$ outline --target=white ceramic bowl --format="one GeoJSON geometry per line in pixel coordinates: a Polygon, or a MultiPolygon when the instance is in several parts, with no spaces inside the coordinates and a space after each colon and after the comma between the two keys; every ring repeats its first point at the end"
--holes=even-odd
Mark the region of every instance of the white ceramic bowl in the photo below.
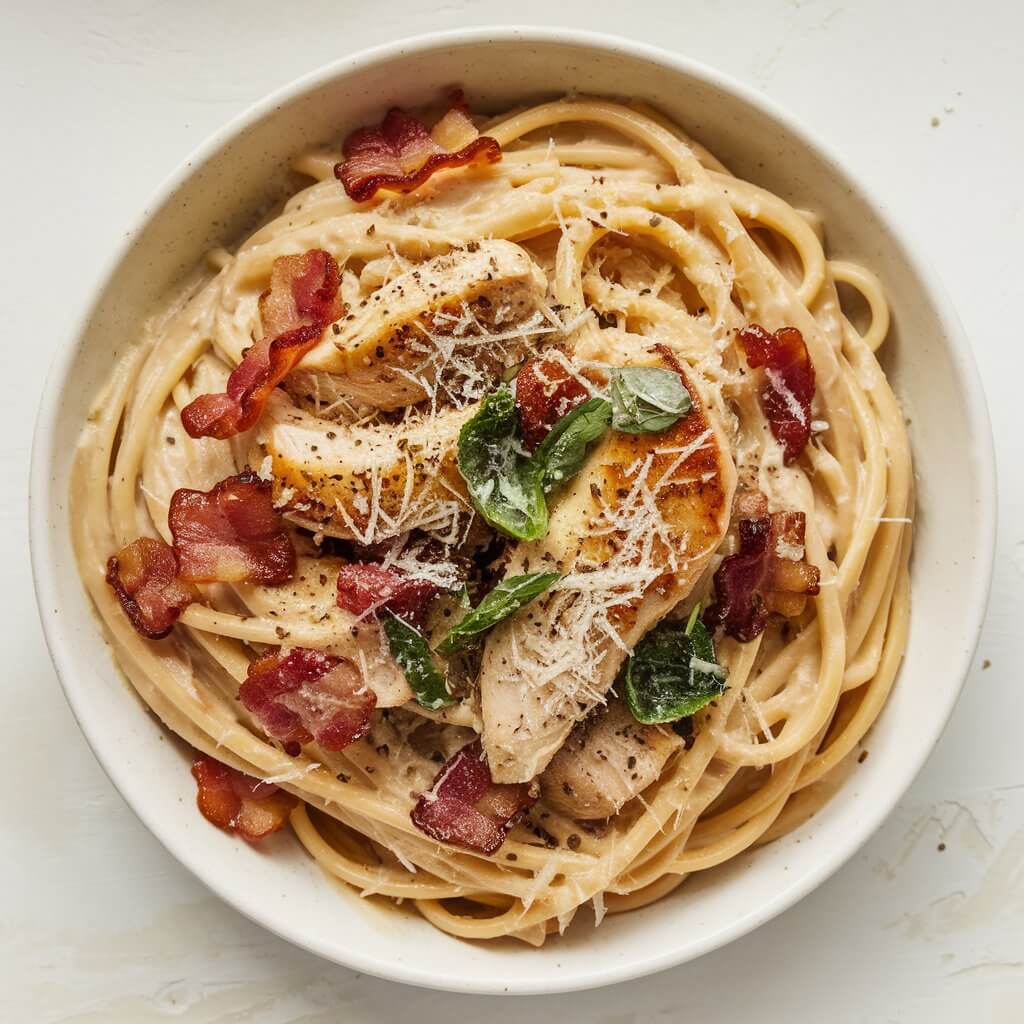
{"type": "Polygon", "coordinates": [[[815,141],[762,97],[689,60],[613,38],[557,30],[499,29],[426,36],[344,58],[263,100],[205,144],[162,187],[111,264],[104,285],[56,360],[41,406],[33,456],[30,535],[38,600],[53,661],[81,727],[113,782],[149,828],[182,863],[238,910],[296,944],[358,970],[407,983],[459,991],[537,993],[599,986],[679,964],[734,939],[784,910],[830,875],[864,843],[904,793],[936,742],[959,694],[977,638],[988,592],[994,539],[995,485],[989,421],[971,353],[943,290],[892,224],[881,202],[867,195],[815,141]],[[341,137],[347,129],[374,119],[391,103],[414,105],[452,82],[462,82],[475,104],[491,110],[572,90],[643,97],[680,122],[739,173],[826,217],[831,252],[860,259],[879,272],[892,301],[895,329],[884,351],[894,387],[910,417],[919,489],[912,576],[913,619],[907,656],[895,690],[869,741],[872,754],[822,812],[791,836],[692,879],[671,897],[635,913],[608,918],[598,931],[583,928],[539,951],[509,943],[474,945],[438,933],[422,920],[368,903],[326,878],[295,845],[270,858],[207,825],[195,810],[193,782],[177,746],[159,741],[160,731],[113,665],[78,579],[69,539],[67,504],[69,464],[88,403],[133,335],[133,329],[180,273],[197,264],[216,222],[222,241],[239,235],[266,194],[267,177],[308,144],[341,137]]]}

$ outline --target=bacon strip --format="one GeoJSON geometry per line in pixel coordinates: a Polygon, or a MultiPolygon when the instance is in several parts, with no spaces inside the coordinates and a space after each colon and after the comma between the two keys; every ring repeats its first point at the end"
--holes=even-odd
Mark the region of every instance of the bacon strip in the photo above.
{"type": "Polygon", "coordinates": [[[106,581],[113,588],[133,626],[141,634],[150,639],[159,639],[168,635],[183,609],[195,599],[195,591],[179,581],[177,559],[171,547],[161,540],[144,537],[131,542],[107,561],[106,581]]]}
{"type": "Polygon", "coordinates": [[[760,403],[775,438],[784,448],[784,463],[789,464],[798,457],[809,440],[811,431],[811,405],[815,391],[815,371],[801,332],[795,327],[783,327],[771,334],[757,324],[751,324],[739,333],[738,338],[751,368],[765,367],[765,382],[759,394],[760,403]]]}
{"type": "Polygon", "coordinates": [[[191,582],[252,582],[275,585],[294,577],[296,558],[292,543],[272,503],[271,486],[247,470],[216,484],[209,492],[179,488],[171,497],[167,521],[173,537],[173,547],[160,540],[139,537],[108,560],[106,578],[136,630],[148,639],[160,639],[168,634],[184,608],[197,598],[191,582]]]}
{"type": "Polygon", "coordinates": [[[374,691],[367,686],[352,663],[330,654],[298,646],[285,654],[269,654],[253,662],[239,690],[239,700],[255,716],[269,736],[281,741],[293,756],[298,753],[300,745],[314,740],[327,751],[339,751],[367,733],[377,700],[374,691]]]}
{"type": "Polygon", "coordinates": [[[429,603],[440,591],[439,587],[430,581],[408,577],[402,571],[368,563],[352,563],[341,567],[337,582],[337,603],[340,608],[356,615],[362,615],[384,609],[414,624],[421,621],[429,603]]]}
{"type": "Polygon", "coordinates": [[[280,515],[274,510],[271,484],[248,471],[221,481],[208,492],[182,488],[175,491],[169,504],[168,519],[181,579],[193,582],[253,582],[272,585],[284,583],[294,575],[296,562],[295,552],[280,515]]]}
{"type": "Polygon", "coordinates": [[[219,828],[238,833],[251,843],[283,828],[290,811],[299,802],[295,797],[273,785],[245,774],[201,753],[197,753],[191,769],[198,786],[197,804],[204,817],[219,828]]]}
{"type": "Polygon", "coordinates": [[[431,790],[421,795],[411,813],[411,821],[418,829],[437,841],[490,855],[499,849],[516,821],[537,801],[536,787],[530,783],[508,784],[494,784],[479,740],[474,740],[448,760],[434,780],[431,790]]]}
{"type": "Polygon", "coordinates": [[[259,308],[263,332],[262,339],[251,347],[229,377],[224,393],[201,395],[182,410],[181,418],[186,431],[194,438],[207,436],[224,439],[249,429],[258,421],[270,393],[319,340],[327,326],[341,316],[345,308],[338,295],[340,276],[338,265],[330,253],[314,248],[300,255],[277,257],[272,265],[270,287],[259,298],[259,308]]]}
{"type": "Polygon", "coordinates": [[[536,359],[525,364],[516,377],[515,390],[515,400],[521,435],[526,448],[532,452],[539,446],[558,420],[589,397],[588,389],[560,363],[554,360],[536,359]]]}
{"type": "Polygon", "coordinates": [[[820,570],[806,561],[804,554],[806,518],[803,512],[783,512],[767,515],[767,501],[759,494],[753,502],[749,496],[737,501],[737,511],[759,513],[751,518],[741,518],[738,525],[740,551],[725,558],[714,575],[715,602],[706,609],[703,619],[708,628],[723,627],[725,633],[742,642],[750,642],[766,628],[771,613],[792,617],[803,613],[807,597],[819,593],[820,570]]]}
{"type": "Polygon", "coordinates": [[[404,193],[411,192],[428,181],[433,174],[442,169],[463,166],[476,162],[494,163],[501,159],[501,147],[494,138],[479,135],[469,118],[460,91],[453,95],[453,106],[430,133],[421,122],[398,108],[390,109],[379,127],[363,127],[350,134],[343,146],[344,160],[336,165],[334,171],[349,197],[358,202],[369,201],[381,189],[404,193]]]}

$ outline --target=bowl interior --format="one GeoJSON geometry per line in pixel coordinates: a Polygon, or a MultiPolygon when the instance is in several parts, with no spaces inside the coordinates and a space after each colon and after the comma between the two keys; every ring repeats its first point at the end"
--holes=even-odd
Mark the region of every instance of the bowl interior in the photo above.
{"type": "Polygon", "coordinates": [[[708,70],[632,44],[553,32],[501,30],[394,45],[325,69],[263,103],[208,144],[164,189],[117,260],[80,336],[63,353],[50,379],[37,431],[32,498],[33,553],[41,612],[62,682],[85,734],[114,782],[149,827],[180,860],[239,910],[283,936],[332,960],[396,980],[455,990],[541,992],[605,984],[679,963],[736,937],[788,906],[848,859],[891,809],[931,750],[956,699],[977,635],[989,580],[994,500],[988,423],[972,363],[942,296],[865,195],[787,119],[708,70]],[[312,143],[340,139],[348,128],[375,118],[391,103],[415,105],[459,80],[475,105],[494,110],[572,90],[644,98],[678,121],[740,174],[825,217],[831,255],[858,259],[874,269],[885,283],[895,314],[886,363],[911,423],[919,490],[913,569],[913,620],[906,660],[889,705],[870,738],[871,755],[823,811],[792,836],[689,881],[671,898],[638,912],[608,919],[596,932],[584,921],[559,942],[540,952],[514,943],[472,946],[436,932],[421,919],[366,901],[326,878],[290,839],[280,837],[270,857],[209,827],[194,810],[194,787],[178,745],[160,741],[161,730],[114,668],[78,579],[69,539],[67,500],[69,463],[87,406],[141,321],[178,277],[196,264],[209,243],[234,241],[271,197],[288,158],[312,143]]]}

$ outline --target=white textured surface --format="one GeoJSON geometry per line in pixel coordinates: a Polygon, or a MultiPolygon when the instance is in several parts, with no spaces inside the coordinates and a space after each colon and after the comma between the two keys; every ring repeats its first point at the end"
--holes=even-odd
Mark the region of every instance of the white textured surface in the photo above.
{"type": "Polygon", "coordinates": [[[627,34],[711,63],[772,95],[843,155],[854,173],[879,190],[926,245],[950,288],[975,347],[990,401],[1000,463],[1003,525],[991,609],[976,665],[947,735],[898,812],[855,860],[798,907],[734,945],[678,970],[588,995],[497,1001],[414,991],[355,975],[292,949],[229,911],[181,869],[134,819],[96,765],[69,714],[45,654],[30,595],[24,505],[31,420],[47,361],[113,245],[161,177],[214,128],[269,89],[340,54],[401,35],[503,20],[511,11],[494,0],[393,2],[379,19],[374,8],[333,0],[274,3],[37,2],[4,10],[0,47],[5,159],[0,164],[6,223],[1,298],[5,316],[4,373],[18,382],[2,406],[1,442],[5,649],[15,652],[5,681],[6,817],[0,836],[0,978],[5,996],[2,1020],[21,1021],[292,1021],[493,1020],[499,1024],[541,1015],[614,1024],[692,1018],[703,1022],[760,1021],[1013,1021],[1024,1020],[1024,694],[1016,669],[1024,630],[1024,476],[1017,430],[1019,379],[1019,368],[1022,207],[1024,12],[1001,3],[871,3],[751,2],[746,15],[710,0],[609,6],[566,0],[561,7],[523,0],[513,10],[518,23],[565,24],[627,34]]]}

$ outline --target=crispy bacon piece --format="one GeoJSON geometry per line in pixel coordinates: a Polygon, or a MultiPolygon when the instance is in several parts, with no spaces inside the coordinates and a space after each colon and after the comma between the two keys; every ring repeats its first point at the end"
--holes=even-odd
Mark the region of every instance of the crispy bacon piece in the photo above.
{"type": "Polygon", "coordinates": [[[811,405],[815,390],[815,371],[801,332],[795,327],[783,327],[770,334],[758,324],[751,324],[739,332],[738,338],[751,368],[765,367],[765,382],[759,394],[761,406],[776,439],[783,446],[785,464],[794,461],[806,445],[811,433],[811,405]]]}
{"type": "Polygon", "coordinates": [[[523,366],[516,378],[515,398],[521,434],[527,450],[534,451],[544,439],[558,420],[589,397],[588,389],[560,363],[553,360],[537,359],[530,361],[523,366]]]}
{"type": "Polygon", "coordinates": [[[411,814],[411,820],[418,829],[437,841],[491,855],[499,849],[515,822],[537,801],[537,787],[531,783],[499,784],[493,783],[479,740],[474,740],[448,760],[434,780],[431,790],[421,795],[411,814]]]}
{"type": "Polygon", "coordinates": [[[807,562],[804,556],[805,514],[801,512],[782,512],[768,515],[765,497],[737,499],[737,511],[741,513],[759,513],[750,518],[741,518],[738,526],[740,545],[739,551],[725,558],[714,575],[715,601],[704,612],[704,622],[710,628],[722,626],[726,634],[742,642],[750,642],[765,629],[770,614],[799,615],[804,609],[807,597],[819,593],[820,570],[807,562]]]}
{"type": "Polygon", "coordinates": [[[251,843],[283,828],[290,811],[298,802],[295,797],[276,786],[245,774],[201,753],[197,753],[191,769],[198,786],[197,803],[200,811],[207,820],[225,831],[236,832],[251,843]]]}
{"type": "Polygon", "coordinates": [[[342,567],[339,572],[337,584],[337,602],[339,607],[356,615],[383,609],[415,624],[421,621],[429,602],[441,591],[438,586],[427,580],[411,578],[399,570],[368,563],[352,563],[342,567]]]}
{"type": "Polygon", "coordinates": [[[494,138],[480,136],[469,118],[461,93],[457,91],[452,96],[453,106],[429,133],[421,122],[398,108],[390,109],[379,127],[363,127],[352,133],[343,144],[344,160],[336,165],[334,171],[349,197],[358,202],[368,201],[381,189],[405,193],[410,192],[422,185],[438,170],[468,165],[476,161],[494,163],[501,159],[501,147],[494,138]]]}
{"type": "Polygon", "coordinates": [[[106,577],[135,628],[149,639],[160,639],[168,634],[183,609],[197,597],[189,583],[221,581],[279,584],[293,578],[296,558],[292,544],[272,503],[271,486],[248,471],[222,481],[208,492],[179,488],[171,497],[167,521],[173,537],[173,547],[160,540],[140,537],[108,560],[106,577]]]}
{"type": "Polygon", "coordinates": [[[251,663],[246,679],[239,688],[239,700],[257,718],[268,735],[282,742],[289,753],[297,754],[299,745],[314,740],[327,751],[339,751],[367,733],[377,700],[374,691],[365,684],[358,670],[348,661],[320,651],[297,647],[284,654],[269,654],[251,663]]]}
{"type": "Polygon", "coordinates": [[[240,474],[221,481],[208,492],[182,488],[175,491],[169,504],[168,519],[181,579],[193,582],[250,582],[274,585],[284,583],[294,575],[296,560],[294,549],[279,514],[273,507],[271,484],[247,470],[240,474]]]}
{"type": "Polygon", "coordinates": [[[277,257],[272,265],[270,287],[259,298],[259,309],[263,332],[262,339],[251,347],[229,377],[224,393],[201,395],[182,410],[181,420],[191,437],[228,438],[249,429],[256,423],[271,392],[319,340],[327,326],[343,314],[345,308],[338,295],[340,277],[338,265],[330,253],[314,248],[300,255],[277,257]]]}
{"type": "Polygon", "coordinates": [[[146,537],[142,537],[130,543],[109,559],[107,564],[106,581],[115,591],[125,612],[138,632],[149,639],[161,639],[169,633],[183,609],[195,599],[195,591],[178,580],[178,564],[174,551],[164,541],[146,537]]]}

